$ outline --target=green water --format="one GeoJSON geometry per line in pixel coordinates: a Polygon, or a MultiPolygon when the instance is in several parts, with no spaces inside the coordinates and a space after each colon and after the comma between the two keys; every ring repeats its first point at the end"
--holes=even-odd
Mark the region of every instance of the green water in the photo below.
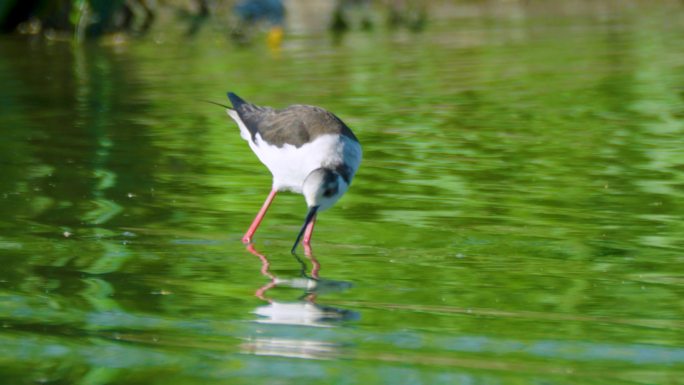
{"type": "Polygon", "coordinates": [[[193,39],[158,32],[122,44],[88,43],[81,47],[20,37],[0,38],[0,382],[4,384],[623,384],[684,384],[684,26],[680,7],[663,12],[652,10],[608,17],[532,17],[528,19],[474,19],[434,22],[422,33],[352,32],[337,44],[318,34],[288,36],[279,52],[260,45],[242,48],[208,32],[193,39]],[[228,89],[256,103],[281,107],[294,103],[317,104],[332,110],[352,127],[364,147],[364,160],[350,191],[336,206],[319,216],[311,258],[288,253],[306,212],[301,195],[279,194],[256,237],[252,253],[239,241],[270,189],[270,178],[222,109],[200,100],[223,102],[228,89]]]}

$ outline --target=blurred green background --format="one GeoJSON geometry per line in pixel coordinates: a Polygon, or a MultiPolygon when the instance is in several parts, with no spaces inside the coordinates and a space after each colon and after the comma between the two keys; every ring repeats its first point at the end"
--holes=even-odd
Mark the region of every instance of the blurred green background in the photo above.
{"type": "Polygon", "coordinates": [[[4,34],[0,36],[0,353],[0,384],[636,384],[684,384],[684,63],[684,6],[681,2],[599,1],[328,2],[285,1],[282,16],[250,17],[239,2],[2,1],[0,11],[4,34]],[[279,194],[257,235],[251,251],[239,241],[270,189],[270,175],[254,156],[223,109],[203,100],[225,103],[226,90],[260,105],[316,104],[335,112],[353,129],[364,147],[364,160],[349,192],[336,206],[320,215],[313,241],[313,256],[288,253],[306,210],[301,195],[279,194]]]}

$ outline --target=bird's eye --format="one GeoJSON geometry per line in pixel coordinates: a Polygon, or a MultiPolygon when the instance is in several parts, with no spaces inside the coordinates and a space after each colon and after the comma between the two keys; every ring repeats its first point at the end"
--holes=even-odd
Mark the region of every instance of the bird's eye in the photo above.
{"type": "Polygon", "coordinates": [[[330,188],[329,188],[325,190],[324,190],[323,194],[325,197],[329,197],[333,195],[335,193],[334,189],[330,188]]]}

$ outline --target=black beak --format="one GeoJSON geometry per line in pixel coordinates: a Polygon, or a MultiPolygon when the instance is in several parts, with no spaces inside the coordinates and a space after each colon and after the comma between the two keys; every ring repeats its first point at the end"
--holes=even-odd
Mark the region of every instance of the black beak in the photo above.
{"type": "Polygon", "coordinates": [[[301,229],[291,250],[291,254],[295,254],[296,249],[306,229],[309,224],[314,218],[319,206],[314,206],[309,209],[305,221],[301,229]]]}

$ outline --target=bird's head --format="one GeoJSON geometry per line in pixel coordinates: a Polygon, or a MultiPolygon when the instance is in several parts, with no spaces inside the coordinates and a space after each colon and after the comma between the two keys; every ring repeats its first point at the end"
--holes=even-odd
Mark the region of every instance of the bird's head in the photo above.
{"type": "Polygon", "coordinates": [[[333,205],[348,189],[348,185],[339,173],[333,170],[326,168],[318,168],[311,172],[306,178],[303,185],[303,194],[309,208],[316,207],[320,211],[325,210],[333,205]]]}
{"type": "Polygon", "coordinates": [[[347,190],[349,185],[339,173],[333,170],[325,168],[318,168],[311,172],[306,178],[304,182],[302,191],[308,207],[308,212],[304,224],[301,229],[293,247],[291,252],[294,252],[301,238],[310,222],[314,220],[316,213],[332,206],[347,190]]]}

